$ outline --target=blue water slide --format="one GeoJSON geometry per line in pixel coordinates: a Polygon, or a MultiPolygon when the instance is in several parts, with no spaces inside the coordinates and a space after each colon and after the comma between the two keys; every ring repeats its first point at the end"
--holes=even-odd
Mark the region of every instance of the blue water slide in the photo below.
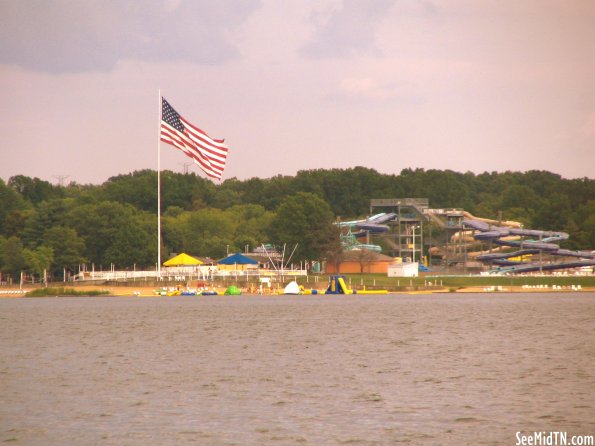
{"type": "Polygon", "coordinates": [[[466,219],[461,223],[466,227],[479,231],[473,236],[477,240],[490,241],[494,244],[519,249],[515,251],[503,253],[491,253],[481,254],[476,258],[480,261],[504,266],[495,270],[499,273],[540,271],[573,268],[587,266],[595,266],[595,251],[573,251],[561,248],[557,244],[569,238],[569,234],[562,232],[495,226],[483,221],[466,219]],[[537,254],[541,252],[562,257],[576,257],[583,260],[569,261],[554,263],[526,263],[508,260],[513,257],[518,257],[529,254],[537,254]],[[533,237],[528,239],[514,240],[506,239],[510,237],[533,237]]]}
{"type": "Polygon", "coordinates": [[[524,255],[533,254],[537,254],[541,251],[538,249],[522,249],[524,250],[519,250],[506,253],[492,253],[482,254],[476,257],[477,260],[482,261],[489,261],[494,260],[507,259],[513,257],[519,257],[524,255]]]}
{"type": "Polygon", "coordinates": [[[387,223],[386,222],[393,220],[397,217],[397,214],[393,213],[385,213],[381,214],[378,214],[374,216],[370,217],[371,218],[367,221],[370,221],[377,224],[387,223]]]}
{"type": "Polygon", "coordinates": [[[392,213],[380,213],[382,214],[377,214],[363,221],[356,222],[353,226],[357,229],[361,231],[368,231],[374,233],[381,233],[389,231],[389,226],[384,224],[385,223],[392,220],[396,218],[396,214],[392,213]]]}
{"type": "Polygon", "coordinates": [[[374,233],[381,233],[389,231],[389,227],[390,226],[381,224],[371,223],[363,222],[365,223],[359,223],[354,225],[356,229],[363,231],[368,231],[374,233]]]}
{"type": "Polygon", "coordinates": [[[558,245],[554,243],[549,243],[543,242],[536,240],[502,240],[495,238],[497,239],[492,239],[493,243],[497,245],[504,246],[519,248],[530,248],[537,249],[543,251],[547,251],[553,254],[560,249],[558,245]]]}
{"type": "Polygon", "coordinates": [[[544,263],[532,263],[515,265],[497,269],[497,272],[502,274],[509,273],[518,273],[540,271],[546,271],[562,269],[586,267],[595,266],[595,259],[588,259],[586,260],[579,260],[571,262],[551,263],[552,264],[544,263]]]}

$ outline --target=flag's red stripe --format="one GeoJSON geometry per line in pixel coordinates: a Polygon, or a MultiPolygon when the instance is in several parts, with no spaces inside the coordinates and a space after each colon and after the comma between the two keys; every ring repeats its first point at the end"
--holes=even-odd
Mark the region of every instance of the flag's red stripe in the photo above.
{"type": "Polygon", "coordinates": [[[185,135],[172,128],[166,124],[162,123],[161,132],[161,140],[179,149],[194,160],[209,177],[217,178],[220,179],[224,166],[213,166],[209,159],[195,146],[192,141],[188,139],[185,135]]]}
{"type": "Polygon", "coordinates": [[[184,143],[181,139],[177,138],[173,138],[170,136],[162,137],[161,140],[167,143],[171,144],[182,151],[188,156],[195,160],[202,170],[210,176],[219,177],[221,176],[222,169],[218,168],[213,168],[207,159],[198,151],[194,150],[194,148],[184,143]]]}
{"type": "Polygon", "coordinates": [[[226,157],[228,149],[226,145],[219,143],[215,143],[211,138],[202,136],[203,134],[196,132],[192,125],[181,119],[186,127],[186,131],[193,140],[202,147],[209,151],[211,153],[226,157]]]}
{"type": "Polygon", "coordinates": [[[179,141],[163,138],[161,140],[172,145],[179,150],[180,150],[186,155],[194,160],[201,168],[206,173],[210,176],[213,176],[214,172],[213,173],[207,163],[198,155],[194,152],[190,151],[185,145],[178,142],[179,141]]]}
{"type": "Polygon", "coordinates": [[[201,145],[195,144],[195,141],[189,138],[185,131],[183,134],[179,134],[179,137],[182,139],[186,146],[191,148],[199,152],[205,159],[209,163],[212,168],[222,171],[225,165],[225,159],[221,160],[209,153],[209,151],[205,151],[201,145]]]}
{"type": "Polygon", "coordinates": [[[209,160],[223,164],[225,163],[226,157],[227,156],[222,156],[218,153],[215,153],[207,147],[206,147],[192,138],[188,135],[187,135],[189,139],[197,148],[198,149],[202,151],[209,160]]]}
{"type": "Polygon", "coordinates": [[[196,133],[200,134],[203,138],[207,140],[212,144],[216,146],[218,146],[226,150],[227,150],[227,146],[224,143],[224,139],[218,140],[210,137],[208,134],[192,124],[181,116],[180,117],[180,118],[183,124],[187,127],[189,127],[193,129],[196,133]]]}
{"type": "Polygon", "coordinates": [[[190,150],[194,151],[199,152],[200,155],[210,167],[222,172],[225,165],[224,163],[208,154],[209,153],[205,154],[201,147],[196,145],[185,133],[181,133],[174,129],[164,124],[164,128],[163,132],[167,132],[170,137],[181,145],[190,150]]]}
{"type": "Polygon", "coordinates": [[[209,146],[205,146],[200,140],[198,141],[192,138],[190,134],[186,132],[182,133],[170,127],[166,123],[164,125],[168,130],[172,134],[177,134],[181,138],[185,140],[187,144],[196,145],[205,151],[217,158],[221,159],[225,159],[226,155],[219,152],[213,151],[209,146]]]}

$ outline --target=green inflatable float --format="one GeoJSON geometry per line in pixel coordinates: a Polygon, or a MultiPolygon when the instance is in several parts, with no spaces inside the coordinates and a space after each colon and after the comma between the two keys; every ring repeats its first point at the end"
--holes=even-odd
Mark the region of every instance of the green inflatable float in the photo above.
{"type": "Polygon", "coordinates": [[[231,286],[230,286],[226,289],[224,294],[227,295],[241,295],[241,290],[237,287],[233,285],[231,286]]]}

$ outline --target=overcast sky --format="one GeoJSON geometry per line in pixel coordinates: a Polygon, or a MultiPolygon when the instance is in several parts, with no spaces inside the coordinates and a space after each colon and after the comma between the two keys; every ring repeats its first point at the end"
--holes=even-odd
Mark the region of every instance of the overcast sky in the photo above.
{"type": "MultiPolygon", "coordinates": [[[[158,89],[179,113],[215,138],[224,138],[231,150],[223,179],[292,175],[302,169],[369,167],[384,173],[398,173],[404,168],[447,169],[463,172],[549,170],[568,178],[595,177],[595,1],[589,0],[311,0],[166,0],[162,1],[90,0],[0,0],[0,77],[4,91],[1,113],[0,178],[21,174],[57,183],[60,177],[79,183],[101,183],[115,175],[157,168],[159,113],[158,89]]],[[[161,144],[161,167],[176,171],[199,170],[177,149],[161,144]]]]}

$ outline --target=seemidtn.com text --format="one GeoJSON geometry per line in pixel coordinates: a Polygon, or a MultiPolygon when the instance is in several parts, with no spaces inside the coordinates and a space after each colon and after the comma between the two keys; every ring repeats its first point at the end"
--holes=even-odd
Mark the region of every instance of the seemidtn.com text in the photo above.
{"type": "Polygon", "coordinates": [[[595,446],[593,435],[570,435],[566,432],[555,431],[547,432],[543,431],[524,434],[521,432],[516,432],[516,445],[529,446],[595,446]]]}

